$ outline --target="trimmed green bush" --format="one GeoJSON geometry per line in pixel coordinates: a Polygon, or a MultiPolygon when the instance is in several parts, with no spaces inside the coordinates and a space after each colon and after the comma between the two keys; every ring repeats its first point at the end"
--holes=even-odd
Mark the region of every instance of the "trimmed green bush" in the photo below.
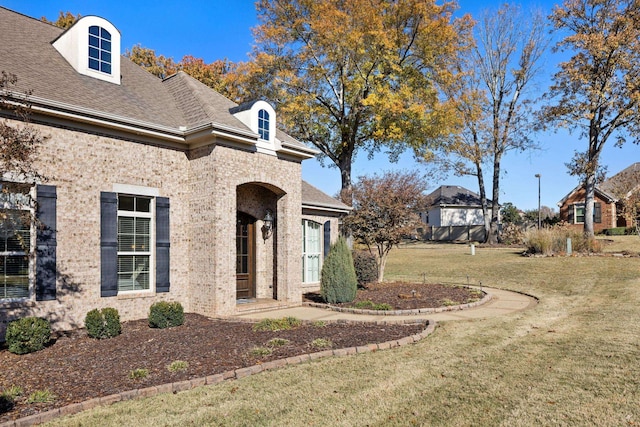
{"type": "Polygon", "coordinates": [[[95,309],[88,312],[85,318],[85,326],[89,337],[99,339],[103,339],[115,337],[121,333],[121,325],[118,311],[114,308],[107,307],[101,310],[95,309]]]}
{"type": "Polygon", "coordinates": [[[361,250],[359,251],[353,251],[353,261],[356,274],[358,287],[363,288],[370,283],[378,282],[378,268],[376,256],[368,251],[361,250]]]}
{"type": "Polygon", "coordinates": [[[9,351],[15,354],[25,354],[37,351],[43,349],[50,340],[51,333],[51,329],[49,321],[43,318],[31,317],[26,317],[9,323],[7,329],[5,338],[9,351]]]}
{"type": "Polygon", "coordinates": [[[329,253],[324,262],[321,273],[321,283],[320,292],[323,299],[328,303],[337,303],[350,302],[355,299],[357,291],[357,279],[351,252],[344,238],[340,237],[336,243],[332,245],[329,253]]]}
{"type": "Polygon", "coordinates": [[[625,235],[626,231],[626,228],[624,227],[617,227],[615,228],[605,229],[604,232],[605,235],[625,235]]]}
{"type": "Polygon", "coordinates": [[[184,324],[184,310],[182,306],[179,302],[169,302],[161,301],[153,304],[150,308],[150,312],[148,320],[149,322],[149,326],[153,328],[165,328],[178,326],[184,324]]]}

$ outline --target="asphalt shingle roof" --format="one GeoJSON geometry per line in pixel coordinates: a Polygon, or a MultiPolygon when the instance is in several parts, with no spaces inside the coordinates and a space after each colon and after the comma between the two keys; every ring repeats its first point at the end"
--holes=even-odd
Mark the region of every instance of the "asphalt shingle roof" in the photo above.
{"type": "Polygon", "coordinates": [[[442,185],[430,194],[428,196],[429,203],[431,206],[436,205],[467,206],[481,206],[482,204],[480,197],[477,193],[471,191],[463,187],[458,186],[442,185]]]}
{"type": "MultiPolygon", "coordinates": [[[[207,124],[219,125],[244,134],[252,131],[229,111],[238,105],[182,71],[162,81],[121,55],[121,85],[116,84],[79,74],[53,46],[52,42],[61,36],[65,31],[52,25],[7,9],[0,6],[0,70],[15,74],[18,78],[18,90],[32,92],[32,101],[42,100],[85,113],[112,117],[116,119],[176,130],[185,130],[207,124]]],[[[282,131],[278,131],[276,136],[290,147],[303,150],[307,155],[314,151],[282,131]]]]}
{"type": "Polygon", "coordinates": [[[347,212],[351,210],[351,207],[336,199],[330,196],[303,180],[302,183],[302,191],[301,195],[303,207],[312,207],[327,208],[347,212]]]}

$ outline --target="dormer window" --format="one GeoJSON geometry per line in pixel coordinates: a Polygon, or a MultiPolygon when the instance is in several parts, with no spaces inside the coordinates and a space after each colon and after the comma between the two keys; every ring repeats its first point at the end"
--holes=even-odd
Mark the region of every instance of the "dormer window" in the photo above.
{"type": "Polygon", "coordinates": [[[95,16],[86,16],[81,18],[53,41],[53,46],[78,73],[89,77],[117,84],[121,84],[120,59],[121,35],[115,26],[105,19],[95,16]]]}
{"type": "Polygon", "coordinates": [[[261,109],[258,114],[258,132],[261,139],[269,141],[269,113],[265,109],[261,109]]]}
{"type": "Polygon", "coordinates": [[[88,64],[89,68],[95,70],[110,74],[112,69],[111,52],[111,34],[104,28],[95,25],[89,27],[89,31],[88,64]]]}

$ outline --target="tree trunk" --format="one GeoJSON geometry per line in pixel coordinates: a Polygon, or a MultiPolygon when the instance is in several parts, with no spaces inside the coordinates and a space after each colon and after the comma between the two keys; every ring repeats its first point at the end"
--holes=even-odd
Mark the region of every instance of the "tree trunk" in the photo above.
{"type": "Polygon", "coordinates": [[[486,192],[483,173],[482,165],[478,162],[476,162],[476,175],[478,182],[479,194],[482,206],[482,212],[484,224],[485,231],[484,236],[483,243],[487,243],[490,232],[490,217],[488,209],[488,205],[486,197],[486,192]]]}
{"type": "Polygon", "coordinates": [[[585,216],[584,221],[584,233],[586,236],[593,237],[594,235],[593,211],[594,207],[595,187],[595,173],[589,172],[586,177],[585,182],[585,207],[584,212],[585,216]]]}
{"type": "Polygon", "coordinates": [[[501,155],[498,151],[494,156],[493,173],[493,186],[492,195],[491,216],[489,234],[487,239],[487,243],[492,244],[497,244],[499,240],[499,201],[500,169],[501,155]]]}
{"type": "Polygon", "coordinates": [[[343,152],[339,158],[338,165],[341,175],[341,183],[340,198],[342,202],[352,207],[353,201],[353,195],[351,174],[352,168],[352,152],[343,152]]]}

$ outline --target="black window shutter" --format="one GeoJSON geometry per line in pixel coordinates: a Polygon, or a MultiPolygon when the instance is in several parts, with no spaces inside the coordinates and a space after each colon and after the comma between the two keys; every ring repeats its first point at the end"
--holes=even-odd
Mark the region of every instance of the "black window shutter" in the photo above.
{"type": "Polygon", "coordinates": [[[101,248],[101,297],[107,297],[116,296],[118,292],[117,279],[117,194],[110,192],[101,192],[100,198],[101,214],[101,234],[100,238],[101,248]]]}
{"type": "Polygon", "coordinates": [[[170,288],[170,226],[169,211],[170,205],[169,198],[161,197],[157,197],[156,200],[156,293],[169,292],[170,288]]]}
{"type": "Polygon", "coordinates": [[[37,201],[36,212],[36,297],[37,301],[56,300],[56,252],[57,248],[56,233],[56,203],[57,195],[55,186],[47,185],[36,185],[36,197],[37,201]]]}
{"type": "Polygon", "coordinates": [[[571,204],[570,206],[569,204],[568,215],[568,223],[573,224],[574,222],[575,204],[571,204]]]}
{"type": "Polygon", "coordinates": [[[323,228],[324,236],[324,258],[326,258],[327,257],[330,250],[331,240],[330,235],[331,237],[331,226],[330,221],[326,221],[324,224],[323,228]]]}
{"type": "Polygon", "coordinates": [[[595,203],[594,204],[594,223],[601,223],[602,221],[602,212],[601,203],[597,202],[595,203]]]}

